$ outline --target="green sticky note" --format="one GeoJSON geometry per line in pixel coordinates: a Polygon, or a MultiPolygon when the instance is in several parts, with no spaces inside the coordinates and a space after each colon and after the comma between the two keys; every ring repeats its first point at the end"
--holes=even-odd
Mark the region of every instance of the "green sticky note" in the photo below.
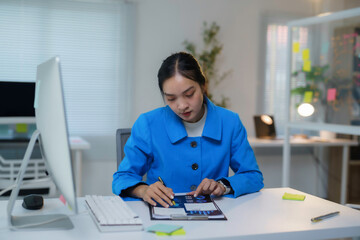
{"type": "Polygon", "coordinates": [[[324,54],[328,53],[329,46],[329,42],[326,42],[322,44],[321,49],[321,53],[324,54]]]}
{"type": "Polygon", "coordinates": [[[291,200],[304,201],[305,197],[305,195],[297,194],[293,194],[285,192],[283,196],[282,195],[282,199],[287,200],[291,200]]]}
{"type": "Polygon", "coordinates": [[[157,233],[159,232],[169,234],[173,232],[182,228],[182,226],[178,225],[160,224],[156,224],[147,228],[148,233],[149,232],[153,232],[157,233]]]}
{"type": "Polygon", "coordinates": [[[9,126],[7,125],[1,125],[0,123],[0,135],[7,135],[9,131],[9,126]]]}
{"type": "Polygon", "coordinates": [[[306,103],[311,103],[312,101],[313,96],[313,92],[311,91],[306,91],[304,94],[304,98],[303,102],[306,103]]]}
{"type": "Polygon", "coordinates": [[[176,230],[173,232],[169,234],[161,232],[156,232],[156,235],[161,236],[174,236],[185,235],[186,233],[184,229],[182,228],[177,230],[176,230]]]}
{"type": "Polygon", "coordinates": [[[306,50],[305,48],[302,52],[303,60],[306,61],[304,60],[309,60],[310,54],[310,50],[308,47],[306,50]]]}
{"type": "Polygon", "coordinates": [[[16,132],[19,133],[27,133],[28,129],[28,125],[26,124],[16,124],[15,127],[16,132]]]}
{"type": "Polygon", "coordinates": [[[35,109],[38,108],[38,99],[40,88],[41,80],[37,80],[37,81],[35,85],[35,92],[34,103],[34,107],[35,109]]]}
{"type": "Polygon", "coordinates": [[[303,69],[304,72],[310,72],[311,70],[311,61],[309,60],[304,60],[303,69]]]}

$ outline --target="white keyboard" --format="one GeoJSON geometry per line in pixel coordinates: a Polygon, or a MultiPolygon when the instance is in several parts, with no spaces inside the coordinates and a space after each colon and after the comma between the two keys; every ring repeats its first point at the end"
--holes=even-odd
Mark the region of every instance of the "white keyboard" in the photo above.
{"type": "Polygon", "coordinates": [[[90,211],[89,212],[100,231],[104,232],[117,231],[138,231],[143,229],[142,221],[136,213],[132,211],[128,205],[118,196],[106,196],[86,195],[85,200],[90,211]]]}

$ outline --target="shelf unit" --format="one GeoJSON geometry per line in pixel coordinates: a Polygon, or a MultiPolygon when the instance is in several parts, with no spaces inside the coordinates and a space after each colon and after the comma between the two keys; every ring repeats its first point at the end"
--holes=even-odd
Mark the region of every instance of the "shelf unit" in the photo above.
{"type": "MultiPolygon", "coordinates": [[[[5,189],[15,183],[19,172],[27,144],[27,142],[17,141],[12,141],[0,141],[0,190],[5,189]]],[[[24,175],[24,178],[30,180],[38,180],[47,177],[46,170],[45,161],[41,156],[40,149],[37,144],[30,160],[29,165],[24,175]]],[[[47,182],[38,183],[31,185],[25,185],[21,186],[21,192],[24,193],[20,195],[26,195],[32,193],[36,193],[48,196],[53,198],[57,193],[57,189],[53,181],[45,181],[47,182]]]]}
{"type": "MultiPolygon", "coordinates": [[[[295,121],[290,119],[291,105],[291,86],[293,62],[293,31],[301,27],[308,27],[323,24],[328,25],[332,24],[336,21],[347,24],[346,21],[350,22],[351,18],[355,18],[360,16],[360,7],[348,10],[332,13],[323,14],[318,16],[292,21],[287,24],[288,28],[288,47],[286,77],[286,92],[285,90],[286,98],[285,107],[288,111],[285,128],[283,155],[282,184],[283,187],[290,187],[290,166],[291,162],[290,143],[290,132],[295,129],[317,131],[325,130],[340,134],[348,134],[357,136],[360,135],[360,126],[353,126],[355,125],[322,122],[295,121]]],[[[346,199],[347,179],[349,162],[348,158],[349,152],[349,148],[343,149],[343,156],[346,160],[342,162],[341,196],[339,201],[343,204],[346,204],[346,199]]],[[[351,161],[350,165],[360,165],[358,162],[351,161]]],[[[314,52],[318,52],[319,56],[319,49],[314,49],[314,52]]],[[[314,31],[316,35],[318,33],[314,31]]]]}

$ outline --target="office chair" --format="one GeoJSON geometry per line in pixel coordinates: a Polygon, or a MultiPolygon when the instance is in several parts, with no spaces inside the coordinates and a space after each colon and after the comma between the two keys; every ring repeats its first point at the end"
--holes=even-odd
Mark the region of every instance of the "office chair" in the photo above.
{"type": "Polygon", "coordinates": [[[118,169],[119,165],[124,157],[125,156],[124,151],[124,147],[127,141],[131,134],[131,128],[121,128],[116,130],[116,142],[117,160],[117,167],[118,169]]]}
{"type": "MultiPolygon", "coordinates": [[[[116,142],[117,160],[117,170],[121,162],[125,156],[124,149],[124,147],[127,141],[131,134],[131,128],[120,128],[122,129],[117,129],[116,134],[116,142]]],[[[143,181],[146,181],[147,177],[147,173],[145,173],[145,174],[142,178],[143,181]]]]}

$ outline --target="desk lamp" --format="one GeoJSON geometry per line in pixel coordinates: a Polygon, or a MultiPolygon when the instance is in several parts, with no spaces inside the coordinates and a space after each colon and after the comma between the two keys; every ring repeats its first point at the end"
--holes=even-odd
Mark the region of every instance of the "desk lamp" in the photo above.
{"type": "Polygon", "coordinates": [[[302,105],[301,103],[297,109],[299,115],[303,117],[307,117],[311,116],[314,112],[315,110],[313,106],[309,103],[302,103],[302,105]]]}
{"type": "Polygon", "coordinates": [[[263,115],[258,115],[254,116],[255,130],[257,139],[258,138],[268,139],[272,139],[276,138],[276,134],[274,120],[273,116],[262,114],[263,115]]]}
{"type": "MultiPolygon", "coordinates": [[[[303,117],[307,117],[311,116],[314,112],[315,110],[313,106],[309,103],[301,103],[297,109],[298,114],[303,117]]],[[[302,133],[300,134],[296,134],[292,136],[295,138],[299,138],[306,139],[307,137],[307,135],[302,133]]]]}

